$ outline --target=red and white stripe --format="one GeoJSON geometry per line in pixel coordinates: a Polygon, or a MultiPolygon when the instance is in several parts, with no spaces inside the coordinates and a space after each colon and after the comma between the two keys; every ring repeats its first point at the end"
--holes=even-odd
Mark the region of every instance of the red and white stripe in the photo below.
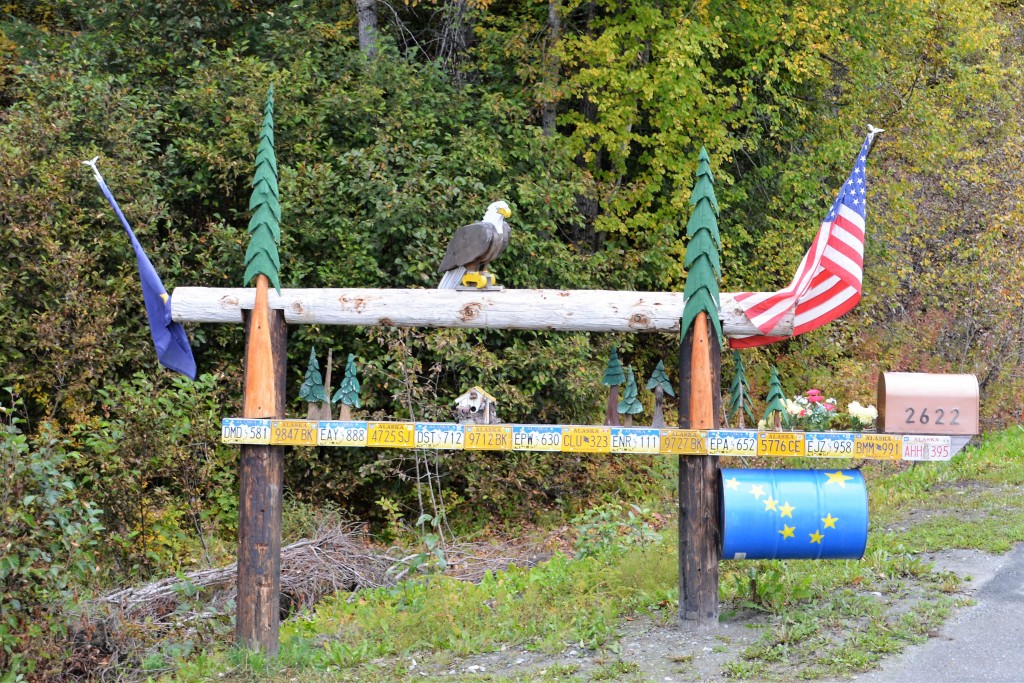
{"type": "Polygon", "coordinates": [[[823,222],[808,252],[804,257],[790,285],[776,293],[740,293],[735,296],[748,318],[764,334],[730,339],[732,348],[745,348],[763,345],[786,338],[767,335],[787,313],[794,313],[794,335],[812,330],[834,320],[854,308],[861,298],[863,274],[863,257],[865,237],[865,221],[861,215],[841,202],[835,220],[823,222]]]}

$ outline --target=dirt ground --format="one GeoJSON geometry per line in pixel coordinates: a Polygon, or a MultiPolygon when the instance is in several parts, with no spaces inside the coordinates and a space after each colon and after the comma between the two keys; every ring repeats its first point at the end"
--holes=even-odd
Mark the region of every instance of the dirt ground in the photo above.
{"type": "Polygon", "coordinates": [[[427,678],[448,678],[452,680],[467,680],[474,675],[485,680],[490,677],[518,680],[556,680],[562,677],[575,677],[585,680],[615,680],[620,679],[669,682],[722,681],[722,666],[759,638],[755,627],[763,617],[759,615],[754,618],[742,618],[723,623],[716,628],[704,630],[683,629],[674,619],[668,623],[657,622],[648,617],[639,616],[623,625],[616,645],[602,652],[573,646],[558,654],[550,655],[526,650],[520,647],[479,655],[453,663],[445,670],[425,669],[420,672],[427,678]],[[637,666],[617,677],[612,674],[616,660],[637,666]]]}
{"type": "MultiPolygon", "coordinates": [[[[751,612],[727,618],[715,628],[699,630],[683,627],[674,618],[665,622],[642,616],[626,621],[620,630],[620,638],[603,651],[572,647],[554,655],[535,652],[516,647],[450,662],[446,666],[428,665],[409,659],[408,669],[413,678],[422,675],[425,680],[522,680],[526,681],[571,679],[582,680],[615,680],[688,683],[725,680],[723,665],[739,657],[743,650],[757,641],[760,629],[770,617],[751,612]]],[[[1005,560],[1005,556],[995,556],[977,551],[951,550],[927,555],[922,558],[935,564],[936,570],[954,572],[964,580],[962,591],[969,595],[991,578],[1005,560]]]]}

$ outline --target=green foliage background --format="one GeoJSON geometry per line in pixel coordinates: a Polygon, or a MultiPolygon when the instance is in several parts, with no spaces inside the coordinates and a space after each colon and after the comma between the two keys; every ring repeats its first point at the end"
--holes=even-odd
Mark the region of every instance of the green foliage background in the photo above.
{"type": "MultiPolygon", "coordinates": [[[[869,122],[886,128],[871,157],[864,299],[854,312],[819,331],[745,355],[753,397],[765,395],[770,365],[777,363],[787,395],[815,386],[843,401],[872,402],[878,370],[975,372],[982,383],[984,425],[995,426],[1021,415],[1024,380],[1024,281],[1019,256],[1024,230],[1021,63],[1024,14],[1018,1],[886,0],[823,2],[598,0],[473,2],[456,19],[446,3],[399,3],[382,12],[379,56],[369,61],[359,52],[353,5],[323,0],[29,1],[0,3],[0,342],[0,379],[16,394],[26,433],[50,429],[82,456],[61,462],[83,504],[101,506],[115,567],[142,575],[168,569],[206,551],[181,534],[230,543],[234,492],[232,452],[216,445],[216,420],[239,405],[243,332],[236,326],[189,327],[203,381],[188,388],[157,367],[147,331],[131,248],[81,161],[102,154],[101,169],[170,291],[181,285],[234,286],[243,270],[249,189],[266,86],[275,83],[275,136],[282,205],[281,284],[285,287],[434,287],[436,267],[453,228],[478,219],[487,203],[503,197],[513,206],[514,238],[495,270],[508,287],[682,290],[690,187],[701,145],[709,150],[721,212],[723,292],[773,290],[787,284],[850,166],[869,122]],[[544,128],[543,112],[554,107],[556,126],[544,128]],[[557,31],[548,23],[552,5],[561,20],[557,31]],[[118,506],[114,492],[139,504],[118,506]]],[[[291,329],[290,358],[294,410],[310,345],[357,355],[365,415],[449,419],[451,399],[475,383],[501,398],[501,416],[510,422],[600,422],[605,392],[599,377],[612,345],[644,377],[663,358],[674,375],[676,338],[494,331],[370,330],[310,326],[291,329]]],[[[644,477],[628,460],[457,453],[438,464],[443,483],[474,526],[554,506],[573,506],[644,477]]],[[[339,503],[362,516],[380,515],[379,499],[412,500],[411,463],[383,453],[310,450],[289,455],[289,485],[295,497],[339,503]]]]}

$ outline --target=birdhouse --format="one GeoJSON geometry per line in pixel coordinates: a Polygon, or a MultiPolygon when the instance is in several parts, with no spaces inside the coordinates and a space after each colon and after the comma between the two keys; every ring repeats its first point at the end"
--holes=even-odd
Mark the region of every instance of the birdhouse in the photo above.
{"type": "Polygon", "coordinates": [[[500,423],[497,413],[497,400],[477,385],[456,398],[456,419],[461,424],[496,424],[500,423]]]}

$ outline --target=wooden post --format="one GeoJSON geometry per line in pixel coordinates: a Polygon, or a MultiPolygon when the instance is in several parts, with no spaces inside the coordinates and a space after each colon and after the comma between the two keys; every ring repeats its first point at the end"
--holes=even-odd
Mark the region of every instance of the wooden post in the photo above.
{"type": "MultiPolygon", "coordinates": [[[[717,482],[718,458],[714,456],[679,456],[679,583],[680,619],[682,623],[701,627],[714,626],[718,620],[718,565],[720,557],[719,495],[717,482]]],[[[697,315],[680,348],[680,428],[713,429],[719,426],[721,408],[720,387],[720,345],[714,330],[709,326],[706,314],[702,312],[697,315]]]]}
{"type": "MultiPolygon", "coordinates": [[[[251,649],[261,650],[273,658],[277,655],[279,646],[281,517],[283,497],[283,446],[242,445],[240,462],[239,531],[236,641],[251,649]]],[[[268,279],[265,275],[258,275],[256,305],[246,321],[243,416],[247,418],[283,418],[285,411],[285,389],[287,354],[287,327],[281,310],[271,311],[267,303],[268,279]]]]}

